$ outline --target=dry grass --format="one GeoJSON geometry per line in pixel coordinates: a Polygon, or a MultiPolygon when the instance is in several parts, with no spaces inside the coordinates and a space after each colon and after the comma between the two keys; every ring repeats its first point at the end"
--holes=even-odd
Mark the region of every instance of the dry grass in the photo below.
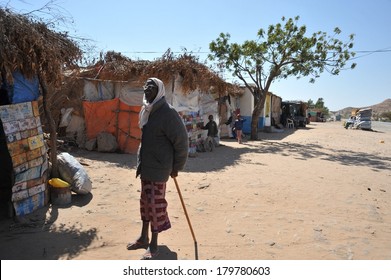
{"type": "Polygon", "coordinates": [[[141,86],[149,77],[156,77],[162,80],[163,82],[168,83],[175,79],[179,75],[182,79],[182,88],[186,94],[197,89],[203,92],[209,92],[218,96],[223,96],[227,94],[235,96],[242,94],[242,90],[238,86],[226,82],[204,64],[198,62],[197,58],[189,54],[183,54],[175,57],[168,52],[161,58],[154,61],[132,60],[118,53],[112,51],[106,53],[105,57],[93,66],[89,67],[88,71],[84,71],[80,76],[91,78],[106,80],[110,80],[133,81],[137,85],[141,86]]]}
{"type": "Polygon", "coordinates": [[[62,73],[65,68],[77,67],[77,61],[81,58],[82,54],[80,49],[76,43],[68,37],[67,33],[61,33],[52,31],[45,23],[37,21],[27,16],[16,14],[7,9],[0,9],[0,70],[3,78],[12,84],[13,82],[12,73],[17,70],[22,72],[23,75],[29,78],[34,76],[38,73],[45,79],[48,84],[60,85],[63,76],[62,73]]]}

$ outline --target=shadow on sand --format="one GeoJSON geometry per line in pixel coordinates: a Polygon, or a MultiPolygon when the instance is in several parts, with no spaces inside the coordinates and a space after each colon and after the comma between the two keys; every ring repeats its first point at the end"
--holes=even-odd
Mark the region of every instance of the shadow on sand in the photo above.
{"type": "MultiPolygon", "coordinates": [[[[196,157],[190,157],[187,162],[184,171],[187,172],[200,172],[217,171],[222,170],[229,166],[237,164],[242,156],[251,153],[278,153],[284,156],[291,157],[301,160],[306,160],[312,158],[321,158],[322,160],[338,162],[341,164],[351,166],[368,166],[375,170],[384,170],[390,168],[391,158],[372,154],[364,151],[358,152],[346,149],[332,149],[316,144],[305,145],[286,141],[281,141],[291,134],[295,133],[298,129],[287,129],[279,133],[259,133],[259,140],[254,141],[250,140],[246,140],[239,148],[232,148],[228,143],[237,141],[233,139],[220,139],[221,146],[217,147],[211,152],[203,152],[197,153],[196,157]],[[208,160],[208,165],[203,164],[208,160]]],[[[84,150],[78,149],[70,152],[73,156],[87,159],[95,161],[104,161],[109,162],[115,166],[122,168],[135,168],[137,159],[136,155],[132,154],[103,153],[95,152],[91,152],[84,150]]],[[[307,130],[316,129],[316,123],[298,130],[307,130]]],[[[368,133],[381,133],[381,131],[368,131],[368,133]]]]}
{"type": "Polygon", "coordinates": [[[88,204],[92,199],[92,193],[85,195],[72,195],[72,202],[66,206],[49,205],[37,210],[30,214],[11,219],[3,215],[0,218],[0,259],[5,260],[46,260],[71,259],[78,255],[81,251],[88,247],[97,236],[96,228],[83,229],[82,225],[77,226],[73,225],[72,226],[66,225],[55,226],[54,223],[57,219],[59,214],[59,209],[74,206],[81,207],[88,204]]]}
{"type": "MultiPolygon", "coordinates": [[[[83,229],[82,225],[74,226],[65,225],[53,226],[58,217],[58,206],[51,205],[38,210],[16,222],[11,219],[0,216],[0,259],[5,260],[21,259],[40,260],[73,259],[83,250],[88,247],[97,236],[96,228],[83,229]]],[[[261,140],[244,142],[243,145],[232,147],[234,139],[221,139],[221,145],[212,152],[198,153],[196,157],[188,159],[184,172],[203,172],[224,170],[227,166],[239,164],[244,155],[253,153],[262,154],[279,154],[286,157],[293,157],[299,160],[307,160],[313,158],[318,158],[322,160],[335,162],[348,166],[366,166],[375,171],[389,170],[391,166],[391,157],[373,154],[362,151],[356,151],[345,149],[332,148],[314,143],[309,145],[280,141],[296,130],[292,130],[282,133],[263,133],[259,135],[261,140]],[[204,164],[208,160],[208,165],[204,164]]],[[[83,150],[77,150],[70,153],[74,156],[95,161],[105,161],[122,168],[134,168],[136,163],[136,155],[90,152],[83,150]]],[[[174,260],[178,258],[177,253],[164,246],[159,246],[160,253],[155,259],[164,260],[174,260]]],[[[72,196],[72,206],[82,207],[88,204],[93,198],[90,194],[85,196],[76,195],[72,196]]]]}
{"type": "Polygon", "coordinates": [[[239,148],[232,148],[226,143],[236,141],[231,139],[223,139],[221,142],[222,146],[217,147],[213,152],[198,153],[196,157],[188,159],[184,172],[203,172],[223,170],[228,166],[239,164],[240,160],[243,155],[254,153],[263,154],[279,154],[286,157],[293,157],[299,160],[307,160],[313,158],[319,158],[325,161],[331,161],[339,163],[343,165],[352,166],[366,166],[371,168],[375,171],[387,170],[391,168],[391,157],[373,154],[364,150],[358,152],[353,150],[332,148],[316,144],[312,144],[308,145],[284,141],[280,141],[279,137],[284,137],[270,133],[272,134],[263,134],[261,140],[244,142],[239,148]],[[208,160],[208,165],[202,164],[208,160]]]}

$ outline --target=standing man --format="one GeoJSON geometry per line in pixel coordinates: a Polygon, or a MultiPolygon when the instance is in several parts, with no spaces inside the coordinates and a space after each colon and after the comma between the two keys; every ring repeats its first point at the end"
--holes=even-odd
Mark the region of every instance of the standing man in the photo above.
{"type": "Polygon", "coordinates": [[[151,259],[158,254],[158,234],[163,231],[168,230],[171,226],[167,211],[167,202],[165,198],[166,190],[166,183],[170,177],[177,177],[178,171],[182,170],[187,160],[188,152],[188,136],[187,131],[180,116],[174,108],[165,101],[165,88],[163,82],[156,78],[149,78],[144,85],[144,93],[143,104],[139,116],[139,126],[142,131],[142,135],[137,157],[137,168],[136,177],[140,176],[141,183],[140,211],[142,223],[141,236],[135,241],[127,245],[127,250],[134,250],[142,248],[147,249],[142,259],[151,259]],[[150,242],[149,240],[149,226],[152,234],[150,242]]]}

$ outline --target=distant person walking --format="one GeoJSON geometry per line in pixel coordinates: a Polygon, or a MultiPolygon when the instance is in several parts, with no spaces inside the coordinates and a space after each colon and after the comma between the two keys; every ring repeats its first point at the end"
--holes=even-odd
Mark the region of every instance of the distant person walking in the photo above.
{"type": "Polygon", "coordinates": [[[234,123],[234,128],[233,128],[236,134],[237,139],[239,144],[243,143],[242,142],[242,134],[243,124],[245,120],[246,119],[242,119],[240,114],[237,114],[236,119],[234,123]]]}
{"type": "Polygon", "coordinates": [[[231,139],[236,139],[236,134],[234,130],[234,125],[233,116],[233,112],[231,115],[225,123],[228,127],[228,133],[231,139]]]}

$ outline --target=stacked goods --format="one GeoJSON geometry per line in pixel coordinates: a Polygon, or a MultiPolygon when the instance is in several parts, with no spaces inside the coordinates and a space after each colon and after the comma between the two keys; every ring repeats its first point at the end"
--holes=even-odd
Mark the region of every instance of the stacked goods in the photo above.
{"type": "Polygon", "coordinates": [[[39,113],[37,101],[33,101],[9,105],[0,106],[0,117],[2,121],[7,143],[9,153],[12,158],[12,162],[15,176],[15,182],[12,188],[12,201],[17,216],[28,214],[42,207],[47,204],[48,200],[46,183],[47,179],[48,162],[47,155],[39,113]]]}
{"type": "Polygon", "coordinates": [[[184,122],[186,128],[188,133],[189,141],[189,155],[192,156],[196,154],[197,150],[197,146],[202,139],[201,137],[203,132],[204,131],[200,128],[203,126],[203,121],[201,117],[198,112],[185,111],[181,111],[180,113],[184,122]]]}
{"type": "Polygon", "coordinates": [[[371,130],[371,125],[372,109],[370,108],[364,108],[366,109],[361,109],[357,112],[355,126],[364,130],[371,130]]]}

